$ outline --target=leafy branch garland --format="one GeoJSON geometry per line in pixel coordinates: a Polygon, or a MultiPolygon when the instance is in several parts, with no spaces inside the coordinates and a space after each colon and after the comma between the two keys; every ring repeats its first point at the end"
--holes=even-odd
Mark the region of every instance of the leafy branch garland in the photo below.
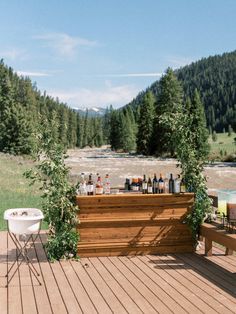
{"type": "Polygon", "coordinates": [[[184,178],[188,192],[195,192],[195,200],[192,212],[191,212],[187,218],[188,223],[192,231],[194,239],[196,240],[200,230],[200,226],[204,219],[206,213],[211,212],[211,206],[212,202],[207,193],[206,179],[204,175],[203,176],[204,164],[206,163],[207,153],[200,153],[195,141],[194,138],[198,132],[197,127],[193,132],[191,129],[191,115],[188,115],[187,112],[182,111],[175,119],[176,135],[176,149],[177,159],[179,162],[178,166],[182,169],[182,177],[184,178]]]}
{"type": "Polygon", "coordinates": [[[77,248],[79,237],[78,231],[75,229],[78,223],[77,218],[78,207],[76,204],[76,187],[70,184],[68,180],[69,170],[64,161],[66,157],[64,150],[62,146],[54,142],[49,130],[42,127],[41,131],[36,136],[36,140],[34,150],[34,160],[36,163],[36,167],[25,172],[25,176],[31,180],[31,184],[37,181],[41,183],[42,196],[43,202],[42,208],[45,216],[45,220],[48,224],[49,230],[48,240],[45,246],[48,258],[52,261],[61,259],[62,258],[77,258],[77,248]]]}

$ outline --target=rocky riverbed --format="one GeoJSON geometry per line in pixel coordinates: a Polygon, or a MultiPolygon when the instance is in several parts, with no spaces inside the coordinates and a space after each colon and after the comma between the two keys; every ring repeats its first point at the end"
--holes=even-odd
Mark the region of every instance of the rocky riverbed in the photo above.
{"type": "MultiPolygon", "coordinates": [[[[67,163],[71,169],[71,174],[75,182],[78,178],[80,173],[83,172],[87,174],[91,173],[95,174],[99,173],[104,177],[106,173],[109,173],[111,181],[112,187],[123,187],[125,179],[135,176],[143,177],[143,174],[152,175],[156,172],[158,177],[160,174],[173,173],[175,178],[180,172],[180,168],[176,167],[177,163],[175,159],[163,159],[151,157],[147,157],[123,153],[118,153],[112,152],[107,146],[102,148],[90,148],[71,150],[68,151],[68,156],[67,163]]],[[[207,180],[207,185],[210,193],[218,189],[236,189],[236,163],[222,163],[218,163],[208,164],[205,168],[205,173],[207,180]]]]}

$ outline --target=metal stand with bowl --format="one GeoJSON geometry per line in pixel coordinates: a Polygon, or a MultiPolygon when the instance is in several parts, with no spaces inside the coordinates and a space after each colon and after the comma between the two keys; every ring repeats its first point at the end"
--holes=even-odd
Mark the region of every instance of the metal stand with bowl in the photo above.
{"type": "Polygon", "coordinates": [[[7,279],[7,283],[6,288],[9,284],[21,265],[24,260],[29,267],[29,271],[34,275],[40,286],[41,284],[38,278],[39,274],[33,264],[29,257],[29,248],[33,247],[38,237],[40,232],[42,219],[44,218],[42,211],[36,208],[16,208],[12,209],[9,209],[4,212],[4,218],[7,222],[8,228],[8,232],[12,240],[16,247],[16,260],[11,266],[8,270],[6,275],[7,279]],[[13,270],[16,263],[17,266],[13,273],[13,270]],[[19,259],[21,256],[21,260],[19,259]]]}

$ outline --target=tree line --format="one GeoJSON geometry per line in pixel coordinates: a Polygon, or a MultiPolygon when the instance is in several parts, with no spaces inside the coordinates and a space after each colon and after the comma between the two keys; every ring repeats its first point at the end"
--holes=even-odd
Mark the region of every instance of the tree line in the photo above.
{"type": "Polygon", "coordinates": [[[133,151],[144,155],[169,156],[175,156],[178,145],[176,141],[176,134],[177,130],[174,122],[180,115],[188,118],[184,119],[189,122],[188,128],[191,132],[191,136],[188,140],[193,142],[199,155],[199,158],[207,156],[209,151],[208,138],[208,131],[206,127],[206,121],[204,107],[202,103],[197,89],[195,89],[193,96],[185,99],[183,89],[173,70],[169,68],[159,82],[159,91],[156,98],[150,89],[143,95],[142,100],[137,107],[127,106],[119,110],[115,111],[111,109],[109,112],[110,122],[110,134],[109,141],[112,148],[116,150],[133,151]]]}
{"type": "Polygon", "coordinates": [[[91,146],[100,146],[104,144],[103,131],[103,119],[98,117],[90,118],[87,113],[83,116],[63,103],[38,90],[36,85],[32,83],[29,78],[20,76],[15,73],[11,67],[6,66],[2,60],[0,60],[0,151],[15,154],[29,154],[34,144],[34,135],[38,126],[44,122],[51,131],[51,135],[55,141],[60,143],[67,148],[91,146]]]}
{"type": "Polygon", "coordinates": [[[224,126],[230,130],[236,126],[236,119],[235,100],[235,76],[236,52],[204,59],[176,71],[168,69],[161,79],[145,91],[141,92],[131,103],[122,108],[116,110],[110,105],[103,117],[90,117],[87,112],[83,115],[72,109],[65,104],[38,90],[36,85],[28,78],[18,76],[11,68],[6,66],[1,59],[0,64],[0,151],[18,154],[29,154],[34,144],[34,134],[38,125],[46,122],[53,138],[67,148],[94,146],[98,147],[104,144],[109,144],[113,150],[119,150],[129,152],[135,152],[146,155],[169,156],[175,156],[176,147],[173,124],[173,118],[181,112],[185,112],[194,122],[192,128],[196,130],[196,135],[194,139],[199,147],[199,152],[206,154],[209,148],[207,142],[208,134],[224,126]],[[222,116],[224,107],[227,119],[222,116]],[[219,81],[223,87],[218,92],[219,81]],[[218,108],[219,102],[222,110],[218,108]],[[215,113],[210,116],[210,111],[215,113]],[[214,72],[220,74],[214,76],[214,72]],[[211,93],[208,91],[211,85],[211,93]],[[214,94],[214,98],[209,96],[214,94]]]}

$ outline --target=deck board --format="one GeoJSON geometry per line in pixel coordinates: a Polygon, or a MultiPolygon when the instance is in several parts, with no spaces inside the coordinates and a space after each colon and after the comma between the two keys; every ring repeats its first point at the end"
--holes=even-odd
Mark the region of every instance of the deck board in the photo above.
{"type": "Polygon", "coordinates": [[[155,265],[150,265],[149,261],[147,261],[145,256],[141,257],[143,258],[138,257],[133,259],[132,261],[134,261],[135,265],[141,269],[151,278],[155,281],[160,283],[160,285],[169,295],[171,297],[177,302],[189,313],[201,313],[197,306],[198,306],[198,302],[192,303],[190,299],[191,299],[191,296],[187,295],[187,297],[183,295],[182,288],[176,281],[176,280],[171,278],[167,272],[160,268],[158,268],[158,272],[155,265]]]}
{"type": "MultiPolygon", "coordinates": [[[[30,253],[34,264],[40,274],[41,287],[30,273],[26,265],[22,265],[7,289],[5,288],[6,282],[5,274],[7,270],[14,261],[16,256],[14,246],[6,232],[0,232],[0,314],[23,313],[53,313],[57,314],[66,313],[135,313],[213,313],[236,313],[236,255],[226,256],[220,247],[213,247],[213,256],[207,257],[203,256],[204,248],[195,253],[188,253],[164,254],[129,257],[125,256],[113,257],[97,257],[83,258],[79,261],[63,261],[52,263],[48,263],[41,241],[37,241],[30,253]]],[[[45,241],[45,235],[41,234],[42,240],[45,241]]]]}
{"type": "Polygon", "coordinates": [[[8,291],[5,287],[7,281],[5,276],[7,271],[7,234],[6,232],[2,232],[1,234],[0,232],[0,313],[4,314],[7,313],[8,305],[8,291]]]}

